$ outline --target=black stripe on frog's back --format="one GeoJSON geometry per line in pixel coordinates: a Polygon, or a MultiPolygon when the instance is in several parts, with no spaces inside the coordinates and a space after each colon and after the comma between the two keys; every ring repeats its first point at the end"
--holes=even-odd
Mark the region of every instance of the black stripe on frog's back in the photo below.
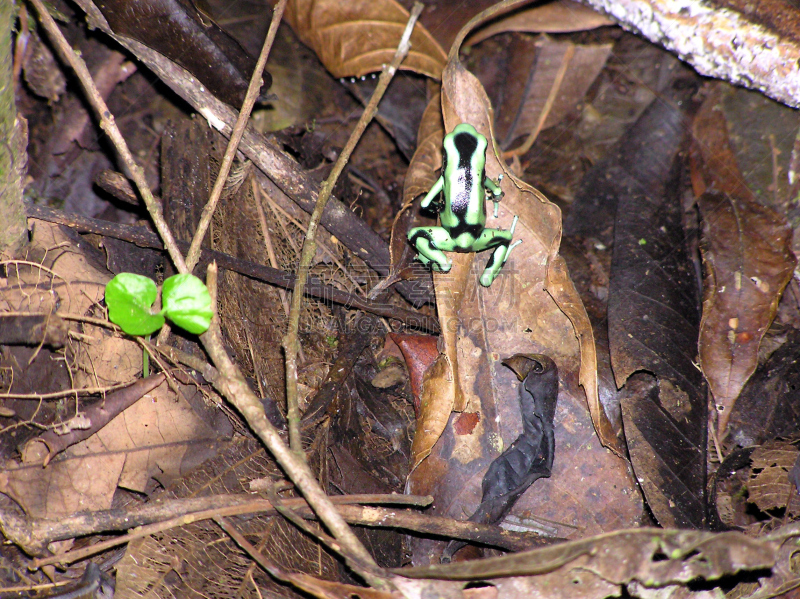
{"type": "Polygon", "coordinates": [[[471,165],[471,159],[477,148],[478,142],[477,138],[473,135],[463,132],[456,135],[453,140],[454,146],[458,152],[459,160],[458,169],[470,170],[471,165]]]}
{"type": "Polygon", "coordinates": [[[454,136],[453,143],[458,155],[458,163],[451,174],[455,180],[451,187],[451,209],[455,215],[462,217],[467,213],[472,196],[474,186],[481,184],[473,179],[482,176],[482,173],[473,172],[472,160],[478,146],[478,139],[473,135],[463,132],[454,136]]]}

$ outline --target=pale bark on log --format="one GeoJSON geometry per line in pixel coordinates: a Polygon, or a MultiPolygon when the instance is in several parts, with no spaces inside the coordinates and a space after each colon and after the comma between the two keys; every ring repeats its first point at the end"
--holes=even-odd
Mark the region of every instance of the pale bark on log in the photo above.
{"type": "Polygon", "coordinates": [[[693,66],[700,74],[725,80],[760,91],[773,98],[792,107],[800,107],[800,11],[781,0],[729,0],[709,2],[700,0],[582,0],[587,4],[615,19],[623,27],[665,47],[693,66]]]}
{"type": "Polygon", "coordinates": [[[0,0],[0,252],[10,256],[16,255],[22,248],[26,239],[26,220],[22,198],[27,159],[27,122],[17,116],[15,101],[15,83],[12,69],[13,59],[12,30],[16,19],[17,7],[13,2],[0,0]]]}

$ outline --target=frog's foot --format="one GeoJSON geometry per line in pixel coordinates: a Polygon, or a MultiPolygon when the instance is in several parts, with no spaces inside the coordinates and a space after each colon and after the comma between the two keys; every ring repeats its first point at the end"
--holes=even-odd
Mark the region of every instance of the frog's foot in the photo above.
{"type": "Polygon", "coordinates": [[[514,231],[518,218],[519,217],[515,216],[509,231],[505,231],[497,229],[486,229],[479,240],[479,246],[484,246],[480,249],[494,249],[480,278],[481,285],[485,287],[489,287],[495,279],[503,267],[514,247],[520,244],[522,240],[511,243],[514,231]]]}
{"type": "Polygon", "coordinates": [[[452,267],[452,262],[437,245],[447,245],[447,241],[451,241],[449,234],[441,227],[418,227],[410,230],[408,234],[409,242],[414,246],[418,253],[417,259],[425,265],[430,266],[432,270],[440,272],[449,272],[452,267]]]}

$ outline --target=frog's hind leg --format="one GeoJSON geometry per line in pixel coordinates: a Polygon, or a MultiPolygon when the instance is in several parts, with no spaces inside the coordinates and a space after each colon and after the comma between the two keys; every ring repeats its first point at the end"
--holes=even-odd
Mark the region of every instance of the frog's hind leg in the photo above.
{"type": "Polygon", "coordinates": [[[480,278],[481,285],[485,287],[489,287],[502,269],[510,254],[513,248],[521,242],[521,239],[512,244],[513,234],[518,219],[515,215],[511,228],[507,231],[498,229],[485,229],[473,247],[477,253],[486,249],[494,249],[480,278]]]}
{"type": "Polygon", "coordinates": [[[424,265],[430,265],[433,270],[444,272],[449,272],[452,267],[452,262],[440,248],[452,244],[452,240],[448,232],[442,227],[435,226],[433,227],[419,227],[411,229],[408,234],[409,242],[414,246],[418,253],[417,257],[424,265]]]}

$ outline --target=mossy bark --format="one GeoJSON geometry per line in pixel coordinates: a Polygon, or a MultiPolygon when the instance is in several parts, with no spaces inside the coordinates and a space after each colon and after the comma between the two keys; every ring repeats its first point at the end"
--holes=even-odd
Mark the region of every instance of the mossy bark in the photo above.
{"type": "Polygon", "coordinates": [[[12,29],[16,18],[17,6],[10,0],[0,0],[0,254],[13,255],[20,251],[26,240],[26,223],[25,212],[22,200],[23,184],[26,169],[27,123],[25,119],[17,116],[15,102],[15,85],[13,75],[12,29]]]}

